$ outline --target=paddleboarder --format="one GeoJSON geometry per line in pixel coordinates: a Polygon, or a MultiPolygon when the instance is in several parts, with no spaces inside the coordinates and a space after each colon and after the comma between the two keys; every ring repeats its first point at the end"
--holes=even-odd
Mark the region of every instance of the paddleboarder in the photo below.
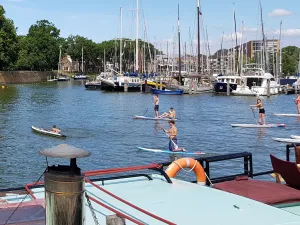
{"type": "Polygon", "coordinates": [[[298,114],[300,114],[300,95],[298,94],[297,93],[297,98],[294,98],[297,108],[298,114]]]}
{"type": "Polygon", "coordinates": [[[176,113],[174,109],[174,108],[171,107],[169,111],[170,112],[166,112],[164,113],[160,116],[158,117],[161,118],[166,118],[167,117],[171,119],[176,119],[176,113]]]}
{"type": "Polygon", "coordinates": [[[52,132],[59,133],[62,131],[57,128],[56,129],[56,125],[53,125],[53,127],[51,129],[52,132]]]}
{"type": "Polygon", "coordinates": [[[153,101],[154,106],[155,118],[158,118],[159,116],[158,112],[159,110],[159,98],[157,94],[156,94],[152,97],[154,97],[154,103],[153,101]]]}
{"type": "Polygon", "coordinates": [[[173,121],[169,121],[170,128],[171,129],[167,130],[163,128],[162,128],[169,138],[170,139],[169,142],[169,150],[172,151],[182,151],[186,152],[186,149],[182,148],[179,148],[177,144],[177,139],[178,131],[175,125],[175,121],[171,120],[173,121]]]}
{"type": "Polygon", "coordinates": [[[256,107],[253,109],[259,109],[259,119],[258,123],[261,125],[266,125],[265,115],[265,111],[264,106],[261,100],[262,99],[257,99],[257,104],[255,105],[250,105],[251,109],[252,107],[256,107]]]}

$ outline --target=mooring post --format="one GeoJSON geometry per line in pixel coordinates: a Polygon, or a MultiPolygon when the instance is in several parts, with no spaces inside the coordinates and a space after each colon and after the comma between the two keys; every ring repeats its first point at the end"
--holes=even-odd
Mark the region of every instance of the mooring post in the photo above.
{"type": "Polygon", "coordinates": [[[124,84],[124,92],[128,92],[128,81],[129,80],[125,79],[124,84]]]}
{"type": "Polygon", "coordinates": [[[160,90],[162,90],[162,78],[160,76],[160,90]]]}
{"type": "Polygon", "coordinates": [[[297,82],[297,80],[295,83],[295,94],[299,93],[298,92],[297,82]]]}
{"type": "Polygon", "coordinates": [[[158,89],[158,78],[156,76],[155,81],[155,89],[158,89]]]}
{"type": "Polygon", "coordinates": [[[288,92],[288,84],[286,84],[285,93],[287,96],[288,92]]]}
{"type": "Polygon", "coordinates": [[[189,79],[189,94],[192,94],[192,81],[193,80],[189,79]]]}
{"type": "Polygon", "coordinates": [[[230,82],[228,78],[227,80],[227,96],[231,95],[230,94],[230,82]]]}
{"type": "Polygon", "coordinates": [[[267,82],[267,97],[270,97],[270,79],[268,79],[267,82]]]}

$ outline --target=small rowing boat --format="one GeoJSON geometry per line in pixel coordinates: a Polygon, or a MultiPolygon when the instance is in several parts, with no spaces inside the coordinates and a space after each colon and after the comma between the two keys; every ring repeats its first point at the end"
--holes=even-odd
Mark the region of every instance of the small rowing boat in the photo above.
{"type": "Polygon", "coordinates": [[[137,119],[152,120],[157,120],[172,121],[176,121],[177,119],[166,118],[162,118],[148,117],[135,115],[134,114],[133,119],[137,119]]]}
{"type": "Polygon", "coordinates": [[[271,138],[275,141],[280,142],[288,144],[300,144],[300,139],[296,139],[282,138],[271,138]]]}
{"type": "Polygon", "coordinates": [[[49,130],[46,130],[42,128],[34,127],[36,126],[31,126],[32,130],[35,132],[46,135],[53,136],[53,137],[66,138],[66,136],[60,133],[56,133],[49,130]]]}
{"type": "Polygon", "coordinates": [[[300,114],[275,114],[274,112],[274,116],[285,117],[300,117],[300,114]]]}
{"type": "Polygon", "coordinates": [[[137,147],[139,150],[152,152],[159,153],[173,154],[177,154],[192,155],[203,155],[206,153],[200,152],[190,152],[178,151],[174,151],[159,149],[153,149],[149,148],[137,147]]]}
{"type": "Polygon", "coordinates": [[[268,124],[264,125],[256,124],[231,124],[232,127],[236,127],[249,128],[269,128],[280,127],[284,127],[287,125],[283,124],[268,124]]]}

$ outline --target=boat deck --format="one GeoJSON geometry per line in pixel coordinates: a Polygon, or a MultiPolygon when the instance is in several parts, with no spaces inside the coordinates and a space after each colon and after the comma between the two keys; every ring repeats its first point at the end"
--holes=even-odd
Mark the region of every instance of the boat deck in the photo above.
{"type": "MultiPolygon", "coordinates": [[[[300,224],[300,216],[253,200],[205,186],[201,186],[196,184],[175,179],[171,179],[173,183],[168,183],[162,175],[151,175],[152,181],[144,176],[94,182],[98,185],[113,194],[169,222],[162,222],[120,201],[95,187],[90,184],[86,184],[86,188],[87,194],[108,206],[138,221],[142,224],[203,224],[218,225],[222,224],[239,225],[267,225],[300,224]]],[[[11,194],[1,197],[0,212],[11,206],[15,207],[17,203],[21,202],[25,195],[23,194],[17,195],[11,194]]],[[[31,196],[27,195],[24,201],[27,205],[31,203],[34,205],[44,205],[44,187],[39,187],[31,189],[38,202],[33,201],[31,196]]],[[[114,214],[113,212],[103,207],[92,201],[92,205],[100,225],[101,224],[106,224],[106,216],[114,214]]],[[[95,224],[87,202],[85,200],[86,224],[95,224]]],[[[35,214],[40,221],[43,214],[39,207],[35,214]]],[[[3,224],[4,216],[8,218],[12,210],[10,210],[5,215],[1,214],[2,218],[0,224],[3,224]]],[[[136,224],[127,220],[126,220],[126,224],[136,224]]],[[[296,207],[295,211],[299,212],[296,207]]],[[[14,216],[10,219],[13,220],[14,216]]]]}

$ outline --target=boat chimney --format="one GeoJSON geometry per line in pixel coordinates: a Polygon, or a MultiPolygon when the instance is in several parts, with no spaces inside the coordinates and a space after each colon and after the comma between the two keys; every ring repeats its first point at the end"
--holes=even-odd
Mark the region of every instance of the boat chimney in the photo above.
{"type": "Polygon", "coordinates": [[[76,159],[91,156],[90,152],[65,144],[62,144],[48,149],[42,150],[38,153],[47,157],[70,159],[70,165],[48,166],[46,172],[44,173],[45,189],[46,215],[46,225],[85,225],[84,196],[85,186],[84,177],[81,173],[81,169],[77,167],[76,159]]]}

